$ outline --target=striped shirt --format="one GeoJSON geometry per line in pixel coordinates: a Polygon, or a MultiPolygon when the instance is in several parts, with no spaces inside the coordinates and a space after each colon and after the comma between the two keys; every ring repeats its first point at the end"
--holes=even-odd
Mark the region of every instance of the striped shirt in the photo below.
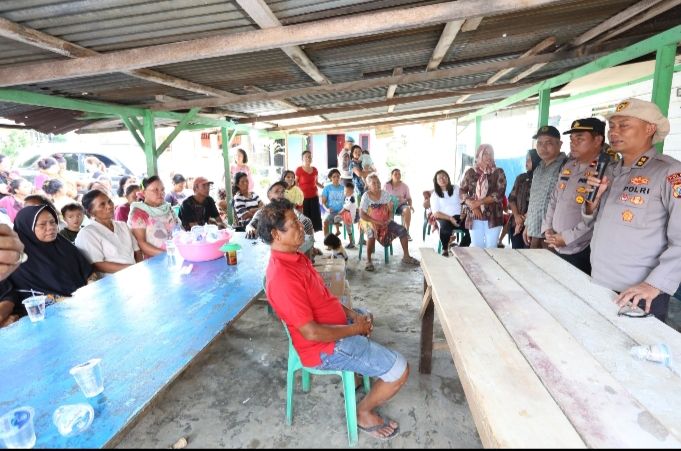
{"type": "Polygon", "coordinates": [[[538,238],[542,237],[541,226],[548,208],[550,197],[556,185],[560,170],[567,157],[562,151],[555,160],[547,166],[543,160],[534,171],[533,177],[530,190],[530,198],[525,222],[525,226],[529,237],[534,237],[538,238]]]}
{"type": "Polygon", "coordinates": [[[248,224],[249,220],[242,220],[242,216],[251,208],[259,206],[260,200],[258,195],[252,192],[250,193],[248,197],[244,196],[239,192],[234,196],[234,209],[237,216],[238,221],[239,225],[245,226],[244,225],[248,224]]]}

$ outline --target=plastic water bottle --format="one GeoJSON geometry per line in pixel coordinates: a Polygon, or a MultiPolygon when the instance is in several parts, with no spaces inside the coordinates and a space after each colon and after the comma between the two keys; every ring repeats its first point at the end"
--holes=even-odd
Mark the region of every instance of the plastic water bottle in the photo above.
{"type": "Polygon", "coordinates": [[[634,346],[630,349],[630,353],[632,356],[641,360],[647,360],[664,364],[666,366],[671,366],[671,355],[668,346],[665,344],[656,344],[652,345],[646,345],[634,346]]]}
{"type": "Polygon", "coordinates": [[[176,247],[174,241],[170,239],[166,241],[167,266],[170,267],[175,267],[176,265],[176,247]]]}

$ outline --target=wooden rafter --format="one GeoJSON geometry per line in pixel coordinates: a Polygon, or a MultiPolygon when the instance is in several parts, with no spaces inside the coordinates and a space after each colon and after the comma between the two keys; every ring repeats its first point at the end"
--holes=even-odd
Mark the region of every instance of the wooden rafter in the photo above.
{"type": "MultiPolygon", "coordinates": [[[[0,17],[0,36],[59,54],[71,58],[84,58],[102,55],[98,52],[16,23],[0,17]]],[[[138,69],[122,72],[134,77],[183,90],[203,94],[208,96],[225,97],[237,96],[232,93],[189,81],[148,69],[138,69]]]]}
{"type": "MultiPolygon", "coordinates": [[[[395,94],[397,88],[396,84],[389,86],[387,92],[386,96],[386,100],[389,100],[393,98],[395,94]]],[[[398,76],[402,74],[404,70],[400,67],[398,67],[393,70],[392,76],[398,76]]],[[[391,114],[394,110],[396,104],[392,104],[388,106],[388,108],[387,112],[391,114]]]]}
{"type": "MultiPolygon", "coordinates": [[[[269,28],[281,27],[282,25],[278,19],[268,6],[263,0],[236,0],[239,5],[255,22],[259,26],[264,29],[269,28]]],[[[316,66],[299,46],[288,46],[282,48],[289,58],[314,80],[320,84],[328,84],[332,83],[328,79],[316,66]]]]}
{"type": "Polygon", "coordinates": [[[649,9],[643,14],[626,23],[621,25],[595,40],[594,43],[601,43],[613,38],[646,21],[663,13],[672,8],[681,4],[681,0],[666,0],[658,5],[649,9]]]}
{"type": "Polygon", "coordinates": [[[129,49],[65,61],[35,63],[0,69],[0,86],[10,86],[118,72],[202,59],[255,52],[309,43],[364,36],[427,26],[461,19],[500,14],[521,9],[552,5],[560,0],[524,0],[521,4],[514,0],[489,0],[482,2],[475,0],[460,0],[455,2],[450,2],[407,8],[375,12],[348,17],[342,17],[280,27],[235,33],[166,44],[129,49]]]}
{"type": "MultiPolygon", "coordinates": [[[[529,56],[538,54],[556,43],[556,39],[555,36],[550,36],[543,40],[521,55],[520,59],[521,58],[529,56]]],[[[501,78],[512,71],[513,69],[506,68],[498,72],[488,79],[486,83],[489,85],[493,84],[501,78]]]]}
{"type": "Polygon", "coordinates": [[[446,24],[437,44],[429,61],[426,68],[427,71],[431,71],[437,69],[462,27],[464,20],[458,20],[449,22],[446,24]]]}
{"type": "Polygon", "coordinates": [[[194,107],[205,107],[222,106],[252,102],[277,100],[313,94],[351,91],[388,86],[392,84],[405,84],[471,75],[484,72],[497,71],[509,67],[520,68],[541,62],[547,62],[579,56],[591,55],[595,56],[602,52],[606,52],[616,47],[616,43],[608,43],[602,45],[583,49],[579,52],[573,51],[538,55],[507,61],[496,61],[438,70],[432,72],[410,73],[401,75],[396,77],[390,76],[340,83],[276,91],[260,94],[253,94],[240,96],[236,99],[200,99],[174,103],[151,105],[152,108],[163,109],[186,109],[194,107]]]}

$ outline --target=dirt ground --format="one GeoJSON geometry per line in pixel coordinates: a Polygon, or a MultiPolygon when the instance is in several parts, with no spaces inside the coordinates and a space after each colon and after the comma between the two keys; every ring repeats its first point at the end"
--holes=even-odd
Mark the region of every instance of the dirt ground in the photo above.
{"type": "MultiPolygon", "coordinates": [[[[329,376],[313,377],[311,393],[301,392],[299,381],[294,398],[294,419],[292,427],[285,423],[285,395],[287,356],[287,339],[280,322],[266,312],[264,304],[256,304],[201,355],[155,403],[153,407],[121,441],[119,448],[145,447],[168,448],[183,436],[188,440],[188,448],[218,447],[223,448],[343,448],[348,446],[340,379],[329,376]]],[[[418,315],[422,293],[423,278],[419,267],[407,266],[400,262],[402,252],[396,241],[395,254],[387,265],[383,261],[382,247],[374,257],[375,273],[364,272],[364,261],[358,263],[357,250],[349,250],[348,274],[354,306],[367,308],[375,314],[374,339],[403,353],[411,366],[410,378],[402,391],[380,411],[400,423],[400,435],[389,441],[380,441],[360,432],[359,448],[480,448],[481,444],[461,385],[448,350],[436,347],[433,353],[433,371],[429,376],[418,373],[420,326],[418,315]]],[[[681,302],[672,299],[668,324],[681,331],[681,302]]],[[[423,246],[415,223],[411,231],[416,241],[409,243],[414,255],[419,258],[418,248],[423,246]]],[[[435,342],[445,340],[436,318],[435,342]]]]}

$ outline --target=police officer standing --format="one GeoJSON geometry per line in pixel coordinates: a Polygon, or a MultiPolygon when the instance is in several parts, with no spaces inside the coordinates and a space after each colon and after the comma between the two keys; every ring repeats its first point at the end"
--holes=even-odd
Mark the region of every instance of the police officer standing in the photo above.
{"type": "Polygon", "coordinates": [[[552,193],[541,230],[545,235],[547,244],[552,248],[564,259],[587,274],[591,275],[590,252],[590,243],[593,231],[592,226],[585,223],[582,218],[582,206],[586,200],[588,190],[587,177],[595,175],[597,163],[605,141],[605,123],[595,118],[587,118],[574,121],[569,130],[562,134],[570,134],[570,159],[561,169],[558,181],[552,193]]]}
{"type": "MultiPolygon", "coordinates": [[[[681,281],[681,162],[656,152],[653,144],[663,141],[669,132],[669,122],[654,103],[631,98],[618,104],[615,111],[607,116],[609,124],[608,138],[613,149],[623,157],[601,181],[594,202],[585,203],[585,220],[596,217],[591,247],[592,276],[594,281],[620,293],[615,301],[622,307],[630,303],[643,307],[662,321],[666,320],[670,295],[675,292],[681,281]]],[[[591,177],[588,184],[597,185],[598,179],[591,177]]]]}

